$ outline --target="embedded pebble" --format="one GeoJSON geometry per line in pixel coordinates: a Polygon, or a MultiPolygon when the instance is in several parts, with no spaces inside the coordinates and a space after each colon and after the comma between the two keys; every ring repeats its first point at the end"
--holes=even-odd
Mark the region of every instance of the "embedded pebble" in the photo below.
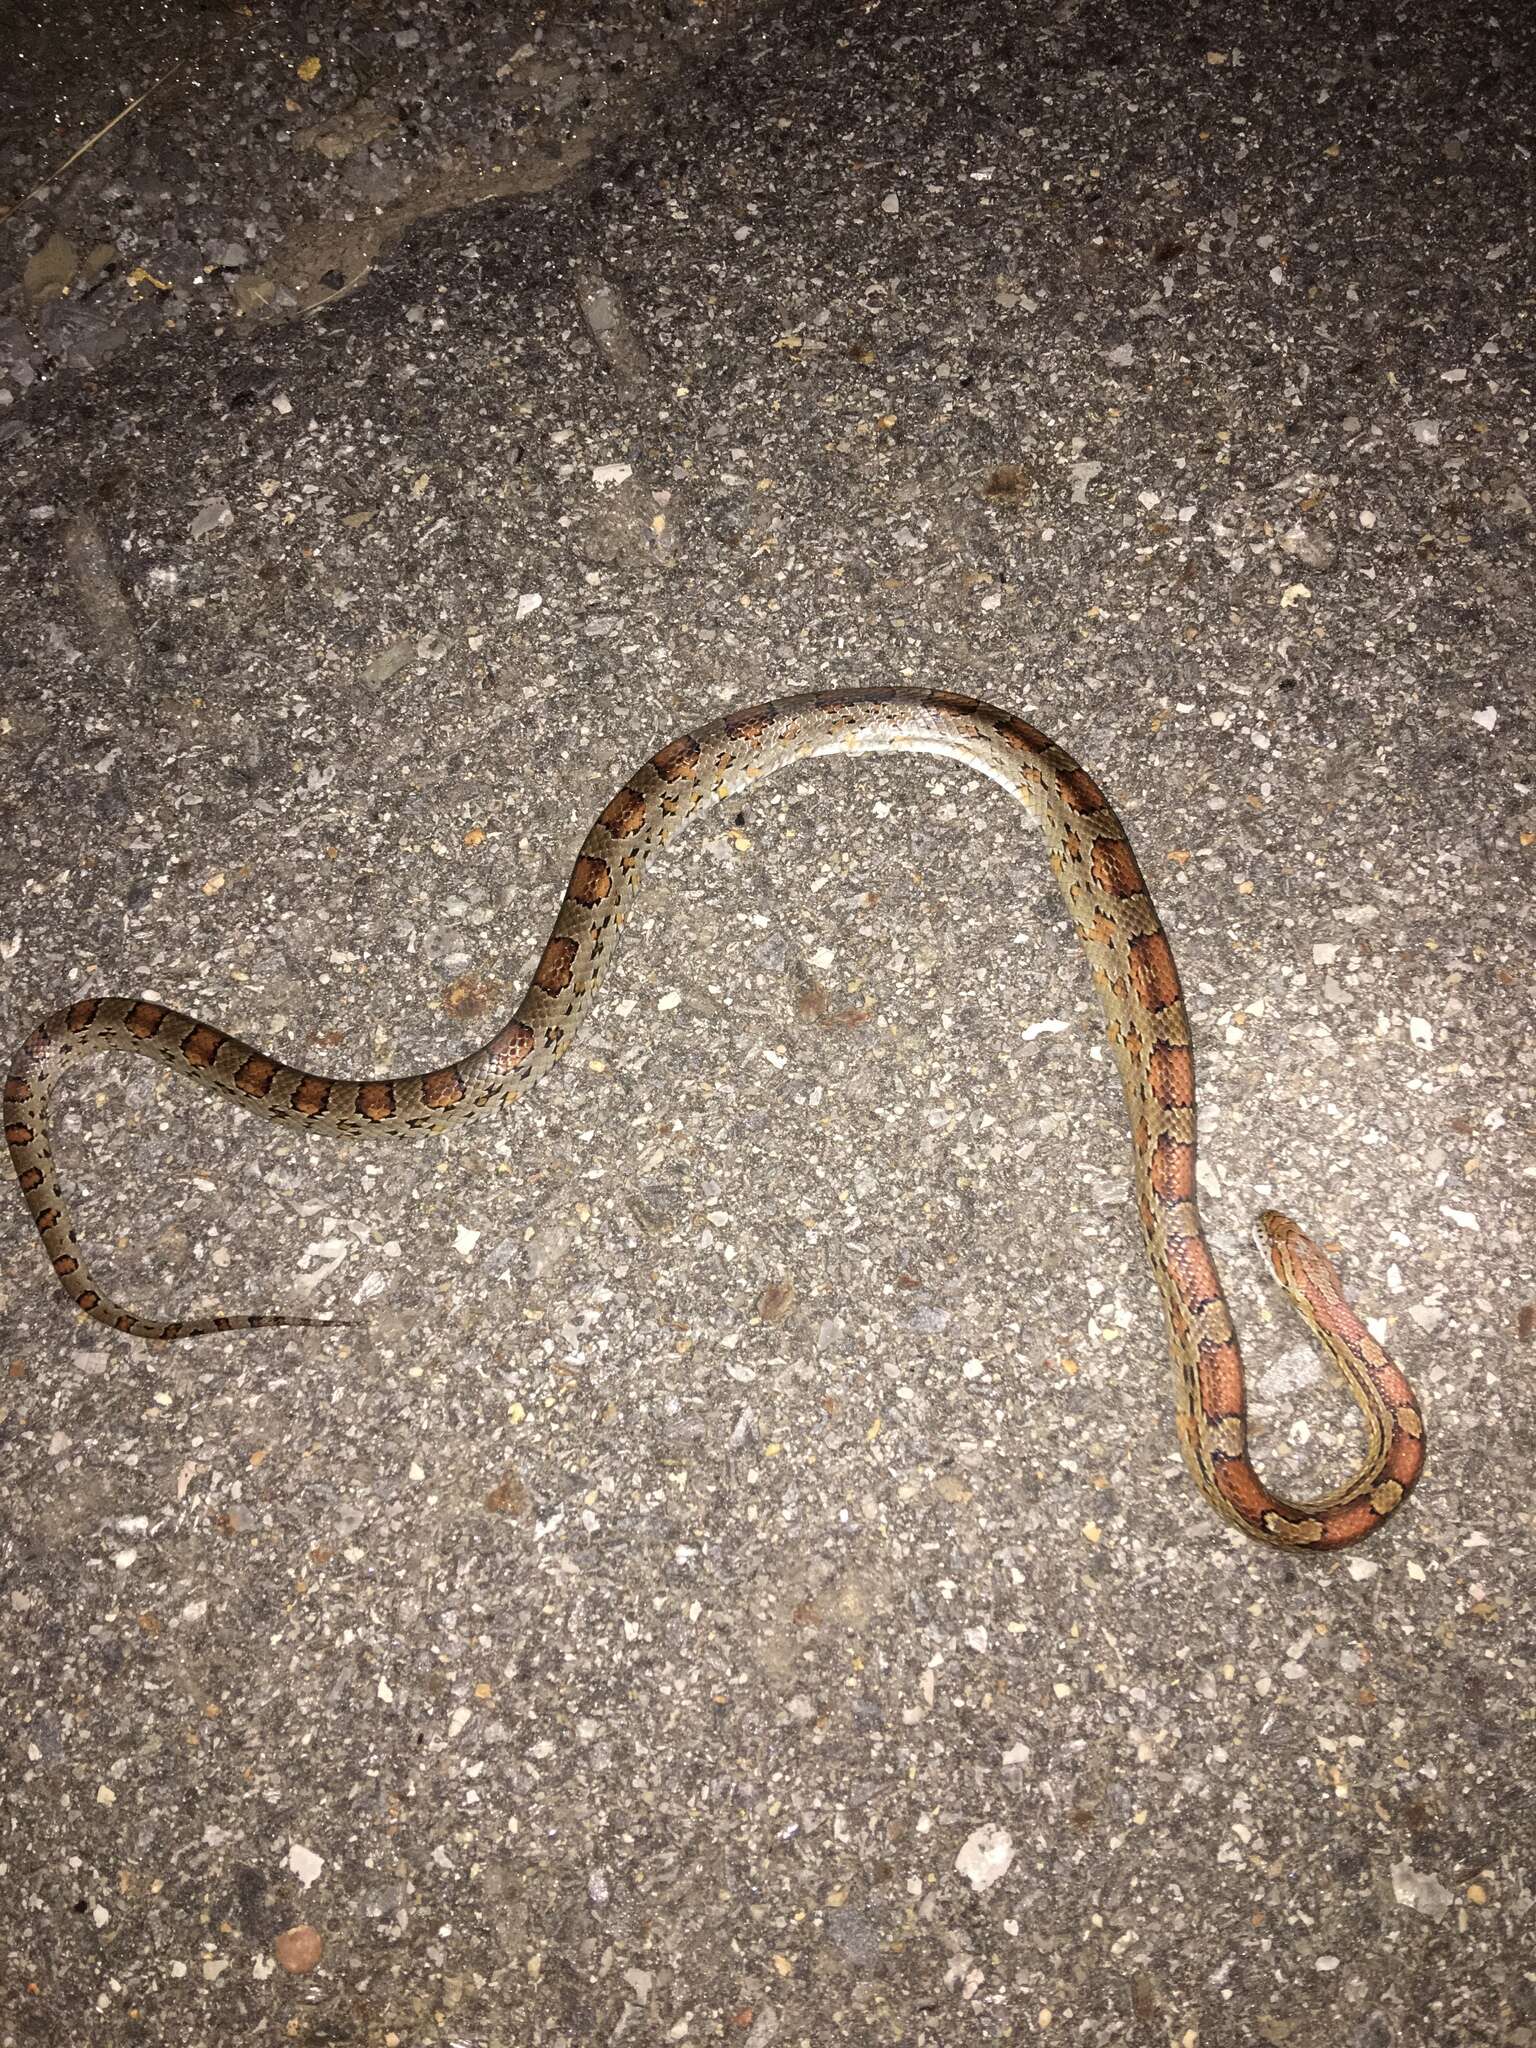
{"type": "Polygon", "coordinates": [[[324,1947],[323,1938],[315,1928],[304,1922],[287,1929],[277,1936],[273,1944],[273,1953],[279,1965],[289,1974],[303,1974],[315,1968],[322,1958],[324,1947]]]}
{"type": "Polygon", "coordinates": [[[987,1823],[974,1831],[963,1844],[955,1859],[955,1867],[977,1893],[987,1891],[1002,1878],[1012,1865],[1015,1852],[1013,1840],[1007,1830],[994,1823],[987,1823]]]}

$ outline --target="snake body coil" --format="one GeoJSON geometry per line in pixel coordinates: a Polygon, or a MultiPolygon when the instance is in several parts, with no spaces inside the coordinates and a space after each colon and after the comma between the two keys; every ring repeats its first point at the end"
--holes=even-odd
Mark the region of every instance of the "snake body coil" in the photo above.
{"type": "Polygon", "coordinates": [[[1195,1079],[1190,1027],[1171,948],[1122,825],[1095,781],[1060,747],[1022,720],[967,696],[877,688],[799,695],[725,716],[662,747],[612,797],[586,838],[534,978],[509,1022],[480,1050],[428,1073],[393,1079],[332,1079],[288,1066],[210,1025],[151,1001],[86,998],[46,1019],[16,1053],[4,1091],[6,1136],[20,1183],[60,1283],[82,1311],[115,1329],[151,1340],[317,1321],[289,1314],[212,1315],[162,1322],[123,1310],[92,1286],[62,1199],[48,1140],[48,1099],[62,1069],[84,1055],[125,1049],[150,1057],[261,1115],[328,1134],[402,1137],[445,1130],[515,1100],[552,1067],[576,1035],[651,854],[698,808],[733,796],[781,765],[818,755],[910,751],[956,760],[995,780],[1035,818],[1093,974],[1129,1111],[1140,1220],[1167,1317],[1175,1377],[1179,1442],[1199,1489],[1218,1512],[1256,1539],[1283,1547],[1340,1548],[1369,1534],[1406,1498],[1424,1464],[1423,1418],[1411,1387],[1346,1302],[1330,1262],[1290,1220],[1267,1211],[1257,1226],[1279,1281],[1346,1380],[1365,1418],[1369,1440],[1366,1462],[1343,1487],[1313,1502],[1290,1502],[1267,1489],[1248,1460],[1245,1381],[1239,1346],[1197,1208],[1195,1079]]]}

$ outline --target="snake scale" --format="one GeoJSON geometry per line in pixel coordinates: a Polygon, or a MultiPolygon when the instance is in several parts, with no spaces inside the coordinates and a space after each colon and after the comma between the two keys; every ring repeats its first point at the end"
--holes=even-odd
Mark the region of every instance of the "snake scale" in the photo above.
{"type": "Polygon", "coordinates": [[[120,1309],[90,1282],[60,1190],[48,1138],[49,1097],[63,1069],[85,1055],[128,1050],[148,1057],[262,1115],[318,1133],[398,1138],[445,1130],[519,1098],[571,1045],[652,855],[696,809],[736,795],[778,767],[813,756],[910,751],[958,761],[998,782],[1042,827],[1056,877],[1091,968],[1129,1111],[1140,1222],[1166,1313],[1175,1378],[1178,1439],[1199,1490],[1222,1516],[1258,1540],[1286,1548],[1337,1549],[1368,1535],[1403,1502],[1420,1474],[1426,1450],[1422,1414],[1410,1385],[1346,1302],[1330,1261],[1288,1218],[1266,1211],[1257,1232],[1281,1285],[1345,1379],[1366,1420],[1366,1461],[1344,1486],[1316,1501],[1290,1502],[1266,1488],[1248,1459],[1245,1379],[1236,1334],[1197,1208],[1195,1078],[1190,1026],[1172,951],[1125,832],[1098,784],[1058,744],[1008,712],[951,692],[874,688],[806,693],[726,715],[661,747],[611,798],[585,839],[536,973],[511,1018],[485,1045],[461,1059],[414,1077],[339,1080],[292,1067],[197,1019],[150,1000],[83,998],[39,1024],[14,1057],[4,1091],[6,1136],[21,1186],[57,1277],[80,1310],[119,1331],[150,1340],[326,1320],[286,1314],[218,1314],[160,1322],[120,1309]]]}

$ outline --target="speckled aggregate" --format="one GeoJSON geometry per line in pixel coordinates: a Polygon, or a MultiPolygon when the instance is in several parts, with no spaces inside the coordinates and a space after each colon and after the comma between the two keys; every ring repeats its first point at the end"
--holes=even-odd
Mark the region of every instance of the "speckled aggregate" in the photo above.
{"type": "Polygon", "coordinates": [[[103,1276],[130,1299],[346,1309],[364,1329],[212,1339],[160,1356],[68,1320],[18,1199],[1,1222],[0,2044],[137,2043],[1042,2042],[1530,2047],[1533,2042],[1531,1049],[1532,677],[1530,31],[1516,11],[924,5],[651,8],[545,12],[541,42],[486,10],[265,9],[210,61],[189,14],[128,10],[96,97],[55,125],[60,54],[7,134],[0,257],[4,1040],[91,991],[175,1003],[307,1064],[410,1070],[478,1042],[525,981],[585,826],[632,761],[693,721],[796,688],[897,681],[974,691],[1057,734],[1103,783],[1134,836],[1182,965],[1200,1060],[1203,1201],[1255,1377],[1254,1454],[1278,1484],[1308,1489],[1352,1462],[1351,1416],[1263,1281],[1245,1219],[1272,1201],[1318,1232],[1423,1395],[1434,1448],[1415,1500],[1366,1553],[1289,1563],[1191,1512],[1130,1193],[1122,1104],[1050,877],[1000,794],[929,761],[807,766],[660,861],[579,1049],[507,1122],[415,1148],[314,1147],[151,1072],[93,1067],[64,1106],[59,1142],[103,1276]],[[199,62],[54,182],[49,170],[162,70],[172,30],[199,62]]]}

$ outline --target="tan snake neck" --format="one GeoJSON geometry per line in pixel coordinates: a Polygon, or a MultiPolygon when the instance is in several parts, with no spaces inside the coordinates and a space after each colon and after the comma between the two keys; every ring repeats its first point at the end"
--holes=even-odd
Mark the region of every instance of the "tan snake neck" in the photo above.
{"type": "Polygon", "coordinates": [[[293,1314],[209,1315],[160,1322],[113,1304],[89,1280],[58,1184],[48,1138],[49,1096],[62,1070],[84,1055],[121,1049],[141,1053],[264,1116],[324,1133],[400,1137],[444,1130],[518,1098],[570,1047],[651,856],[697,808],[733,796],[783,764],[830,753],[920,752],[959,761],[998,782],[1042,827],[1057,880],[1091,967],[1129,1110],[1140,1221],[1168,1320],[1181,1447],[1200,1491],[1219,1513],[1257,1539],[1285,1547],[1340,1548],[1370,1533],[1403,1502],[1423,1468],[1425,1428],[1411,1386],[1348,1306],[1330,1262],[1288,1219],[1266,1211],[1258,1227],[1278,1279],[1349,1386],[1367,1422],[1368,1456],[1348,1483],[1317,1501],[1291,1502],[1267,1490],[1248,1459],[1245,1379],[1236,1334],[1197,1209],[1195,1079],[1190,1027],[1170,946],[1123,828],[1097,784],[1062,748],[1016,717],[964,695],[879,688],[803,694],[725,716],[662,747],[613,796],[585,840],[536,973],[510,1021],[478,1051],[426,1074],[392,1079],[332,1079],[289,1066],[207,1024],[154,1002],[86,997],[39,1024],[14,1057],[5,1089],[6,1136],[20,1183],[58,1279],[80,1309],[113,1328],[148,1340],[327,1320],[293,1314]]]}

